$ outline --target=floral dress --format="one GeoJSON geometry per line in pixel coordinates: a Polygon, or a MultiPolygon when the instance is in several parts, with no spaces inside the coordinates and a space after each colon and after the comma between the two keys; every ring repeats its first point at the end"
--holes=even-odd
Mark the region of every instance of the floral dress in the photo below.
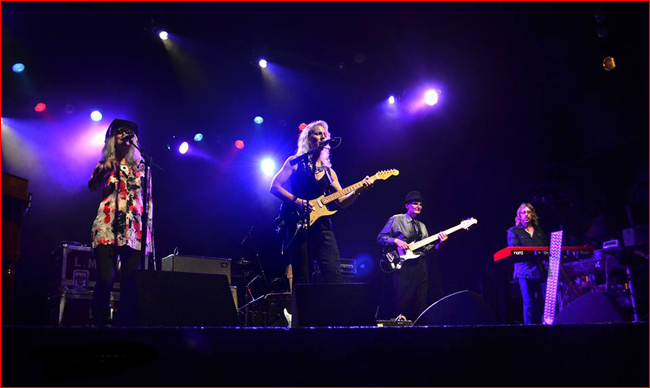
{"type": "MultiPolygon", "coordinates": [[[[138,167],[131,167],[125,164],[120,164],[119,176],[115,170],[106,179],[104,186],[116,182],[120,176],[118,188],[118,205],[116,229],[118,246],[127,246],[135,250],[141,250],[142,232],[143,193],[142,189],[144,178],[145,165],[141,163],[138,167]]],[[[108,195],[100,203],[97,216],[93,222],[91,236],[93,249],[100,245],[115,245],[113,225],[116,215],[115,190],[108,195]]],[[[149,200],[147,208],[148,214],[146,255],[152,252],[152,217],[153,211],[151,189],[151,179],[148,180],[148,192],[149,200]]]]}

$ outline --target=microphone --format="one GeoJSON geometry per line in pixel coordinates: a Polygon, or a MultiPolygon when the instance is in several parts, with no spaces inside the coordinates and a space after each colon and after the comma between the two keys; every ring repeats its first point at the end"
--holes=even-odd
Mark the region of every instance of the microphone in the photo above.
{"type": "Polygon", "coordinates": [[[131,140],[135,137],[135,133],[130,133],[132,134],[125,135],[122,139],[123,142],[125,143],[131,140]]]}
{"type": "Polygon", "coordinates": [[[328,139],[320,143],[319,148],[323,148],[328,145],[330,145],[330,149],[332,149],[336,148],[340,145],[342,141],[342,137],[334,137],[329,139],[328,139]]]}

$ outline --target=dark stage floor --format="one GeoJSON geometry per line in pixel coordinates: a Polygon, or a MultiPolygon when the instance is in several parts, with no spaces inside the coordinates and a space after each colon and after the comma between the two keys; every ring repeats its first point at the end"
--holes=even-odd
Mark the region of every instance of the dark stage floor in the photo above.
{"type": "Polygon", "coordinates": [[[152,327],[142,328],[26,327],[2,327],[2,386],[488,386],[648,386],[648,322],[640,323],[538,326],[499,325],[488,326],[366,327],[302,328],[210,328],[152,327]]]}

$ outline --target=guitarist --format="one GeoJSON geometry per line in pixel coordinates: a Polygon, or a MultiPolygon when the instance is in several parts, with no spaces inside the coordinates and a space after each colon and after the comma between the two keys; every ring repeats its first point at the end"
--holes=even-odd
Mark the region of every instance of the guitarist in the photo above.
{"type": "MultiPolygon", "coordinates": [[[[321,217],[306,231],[295,228],[296,223],[305,216],[310,199],[316,198],[324,194],[342,190],[338,177],[332,167],[330,160],[330,145],[321,148],[321,143],[331,138],[327,123],[323,121],[315,121],[306,126],[302,131],[298,140],[298,148],[296,154],[288,158],[281,169],[272,180],[270,192],[283,201],[283,221],[287,227],[284,247],[288,252],[292,266],[293,284],[310,282],[310,275],[314,269],[311,264],[316,261],[326,283],[341,283],[340,260],[339,253],[330,217],[321,217]],[[305,163],[290,163],[295,159],[313,150],[316,150],[307,161],[305,169],[305,163]]],[[[342,208],[350,206],[361,195],[361,188],[338,199],[336,204],[342,208]]],[[[366,176],[362,189],[370,187],[372,182],[366,176]]]]}
{"type": "MultiPolygon", "coordinates": [[[[427,264],[422,258],[405,261],[400,269],[393,272],[393,281],[397,308],[399,313],[414,320],[428,307],[428,275],[427,264]]],[[[428,237],[427,227],[418,218],[422,210],[423,202],[420,192],[412,191],[407,194],[403,203],[406,209],[406,213],[392,216],[387,222],[377,237],[377,242],[386,250],[398,249],[402,251],[408,249],[408,244],[428,237]]],[[[441,232],[438,237],[440,242],[435,245],[431,244],[422,248],[422,252],[426,252],[432,249],[439,249],[446,243],[448,236],[441,232]]]]}

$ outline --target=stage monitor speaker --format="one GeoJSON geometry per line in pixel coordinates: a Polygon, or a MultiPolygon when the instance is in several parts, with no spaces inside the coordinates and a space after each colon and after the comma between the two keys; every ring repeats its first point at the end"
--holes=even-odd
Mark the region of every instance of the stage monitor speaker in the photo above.
{"type": "Polygon", "coordinates": [[[154,271],[146,271],[138,270],[128,282],[123,282],[121,299],[117,314],[118,324],[130,326],[239,326],[237,314],[229,283],[226,275],[186,273],[178,272],[154,271]]]}
{"type": "Polygon", "coordinates": [[[554,324],[573,324],[596,323],[604,323],[625,322],[625,320],[617,310],[616,303],[610,296],[602,292],[589,292],[570,303],[559,312],[554,320],[554,324]]]}
{"type": "Polygon", "coordinates": [[[292,323],[292,327],[353,326],[376,326],[375,313],[375,308],[371,303],[369,289],[366,283],[337,283],[335,284],[294,284],[294,293],[292,323]]]}
{"type": "Polygon", "coordinates": [[[219,258],[199,256],[179,255],[173,255],[173,254],[162,258],[162,263],[161,267],[163,271],[197,273],[208,274],[220,274],[227,275],[229,283],[231,283],[231,259],[227,258],[219,258]]]}
{"type": "Polygon", "coordinates": [[[499,323],[493,310],[485,301],[482,296],[474,292],[468,290],[464,290],[446,296],[440,299],[427,308],[415,321],[413,325],[418,326],[453,325],[490,325],[499,323]]]}

